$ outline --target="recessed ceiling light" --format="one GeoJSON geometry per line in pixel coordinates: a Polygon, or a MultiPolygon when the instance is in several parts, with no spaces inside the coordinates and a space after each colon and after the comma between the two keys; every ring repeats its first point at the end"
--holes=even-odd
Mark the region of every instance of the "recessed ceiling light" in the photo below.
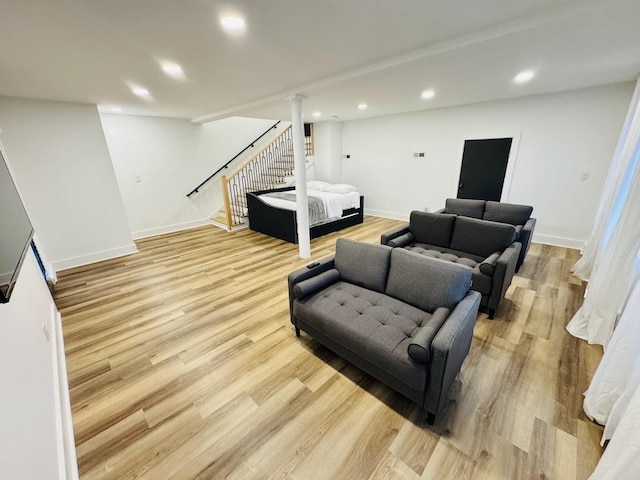
{"type": "Polygon", "coordinates": [[[525,83],[531,80],[534,76],[534,72],[531,70],[526,70],[519,73],[514,77],[513,81],[516,83],[525,83]]]}
{"type": "Polygon", "coordinates": [[[110,111],[116,113],[122,112],[122,108],[118,107],[112,107],[111,106],[110,111]]]}
{"type": "Polygon", "coordinates": [[[367,109],[368,107],[369,106],[365,103],[362,103],[358,104],[358,109],[362,111],[367,109]]]}
{"type": "Polygon", "coordinates": [[[312,116],[316,118],[320,118],[322,115],[322,113],[317,111],[312,113],[312,116]]]}
{"type": "Polygon", "coordinates": [[[225,30],[235,32],[240,31],[245,29],[246,25],[245,19],[238,15],[228,15],[220,18],[220,22],[222,26],[225,30]]]}
{"type": "Polygon", "coordinates": [[[168,75],[175,78],[184,78],[184,74],[183,70],[181,66],[175,63],[171,63],[167,62],[162,64],[162,70],[168,75]]]}
{"type": "Polygon", "coordinates": [[[151,94],[150,93],[147,89],[140,87],[133,87],[132,90],[132,92],[136,95],[140,97],[147,97],[151,94]]]}
{"type": "Polygon", "coordinates": [[[421,95],[421,98],[424,99],[430,99],[435,96],[435,91],[432,89],[427,89],[429,90],[424,90],[421,95]]]}

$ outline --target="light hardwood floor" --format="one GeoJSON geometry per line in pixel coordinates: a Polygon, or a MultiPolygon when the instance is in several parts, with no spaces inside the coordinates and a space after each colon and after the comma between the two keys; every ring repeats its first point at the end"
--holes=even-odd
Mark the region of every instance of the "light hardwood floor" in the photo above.
{"type": "MultiPolygon", "coordinates": [[[[582,411],[582,395],[600,358],[601,351],[569,336],[564,327],[582,301],[583,287],[569,272],[578,251],[535,244],[492,321],[479,315],[471,349],[452,392],[450,404],[430,428],[420,408],[327,350],[305,334],[296,339],[288,315],[286,274],[311,261],[298,259],[296,246],[246,230],[230,234],[210,226],[139,241],[137,254],[60,273],[55,293],[56,303],[62,314],[79,469],[82,479],[172,478],[289,479],[587,479],[599,457],[601,428],[588,420],[582,411]]],[[[366,216],[365,224],[312,241],[313,260],[332,254],[338,235],[378,243],[380,234],[402,222],[366,216]]]]}

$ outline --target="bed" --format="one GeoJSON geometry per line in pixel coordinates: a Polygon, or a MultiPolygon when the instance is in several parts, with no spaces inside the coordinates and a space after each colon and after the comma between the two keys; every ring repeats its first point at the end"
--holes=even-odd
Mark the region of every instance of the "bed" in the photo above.
{"type": "MultiPolygon", "coordinates": [[[[364,222],[364,198],[353,186],[341,184],[332,185],[326,182],[310,181],[307,187],[309,206],[310,238],[315,238],[364,222]]],[[[255,231],[296,244],[298,243],[296,203],[295,202],[295,187],[280,188],[246,193],[250,229],[255,231]]]]}

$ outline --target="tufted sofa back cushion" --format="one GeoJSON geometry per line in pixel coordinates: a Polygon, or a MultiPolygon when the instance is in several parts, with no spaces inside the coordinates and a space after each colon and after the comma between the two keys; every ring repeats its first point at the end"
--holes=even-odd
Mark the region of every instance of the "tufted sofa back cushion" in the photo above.
{"type": "Polygon", "coordinates": [[[384,294],[389,268],[389,260],[392,247],[383,245],[360,242],[344,238],[339,238],[336,243],[335,267],[339,272],[342,279],[347,282],[384,294]]]}
{"type": "Polygon", "coordinates": [[[391,253],[391,262],[386,289],[386,294],[432,314],[439,307],[452,308],[464,298],[470,288],[472,273],[471,269],[465,266],[424,256],[404,249],[396,248],[391,253]]]}
{"type": "Polygon", "coordinates": [[[414,237],[416,242],[443,247],[449,247],[454,224],[456,217],[455,215],[432,213],[417,211],[412,211],[410,217],[409,230],[414,237]]]}
{"type": "Polygon", "coordinates": [[[507,223],[513,225],[524,225],[530,218],[534,207],[523,205],[513,204],[496,202],[492,201],[487,201],[483,219],[491,221],[507,223]]]}
{"type": "Polygon", "coordinates": [[[464,216],[481,219],[483,218],[485,207],[485,200],[447,198],[445,204],[445,208],[444,213],[464,216]]]}
{"type": "Polygon", "coordinates": [[[514,241],[516,232],[514,227],[508,224],[463,217],[457,217],[450,248],[459,251],[472,253],[485,258],[496,252],[502,252],[514,241]]]}

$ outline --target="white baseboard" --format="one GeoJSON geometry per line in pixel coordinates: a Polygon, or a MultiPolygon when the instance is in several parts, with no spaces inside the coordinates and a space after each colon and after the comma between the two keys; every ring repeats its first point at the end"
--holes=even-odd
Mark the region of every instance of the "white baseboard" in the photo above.
{"type": "Polygon", "coordinates": [[[552,236],[546,235],[541,235],[534,233],[532,238],[532,242],[575,249],[581,250],[584,247],[585,241],[581,240],[559,237],[552,236]]]}
{"type": "Polygon", "coordinates": [[[55,271],[60,271],[97,262],[119,257],[135,253],[138,251],[135,244],[131,243],[130,245],[93,253],[81,256],[52,262],[55,271]]]}
{"type": "Polygon", "coordinates": [[[210,224],[210,218],[204,219],[161,227],[134,232],[132,234],[134,240],[156,236],[194,228],[210,224]]]}
{"type": "Polygon", "coordinates": [[[72,419],[70,399],[68,387],[68,378],[62,328],[62,319],[54,304],[52,304],[52,327],[51,332],[53,352],[53,374],[56,385],[54,392],[54,397],[56,405],[56,420],[58,443],[58,451],[59,479],[77,480],[79,477],[72,419]]]}
{"type": "Polygon", "coordinates": [[[409,215],[405,214],[398,214],[396,213],[369,209],[365,208],[364,214],[379,217],[400,220],[408,222],[409,220],[409,215]]]}

